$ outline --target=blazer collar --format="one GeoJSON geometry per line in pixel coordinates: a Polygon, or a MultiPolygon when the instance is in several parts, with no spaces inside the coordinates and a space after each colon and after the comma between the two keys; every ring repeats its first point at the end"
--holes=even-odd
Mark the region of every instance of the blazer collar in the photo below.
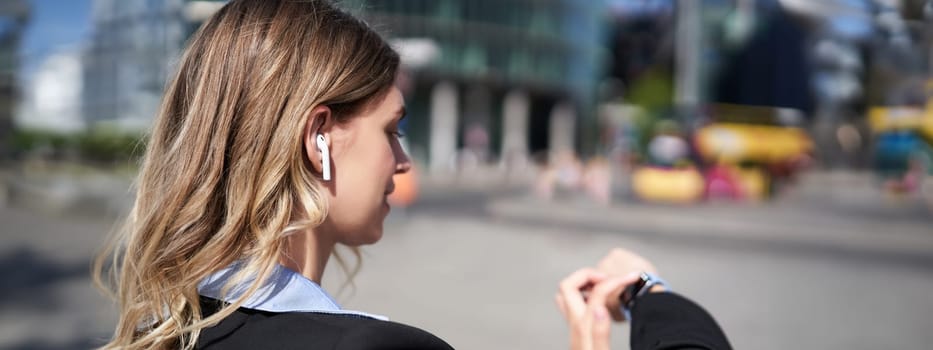
{"type": "MultiPolygon", "coordinates": [[[[280,265],[276,265],[275,269],[267,281],[252,295],[247,298],[241,307],[271,312],[309,312],[353,315],[382,320],[389,320],[383,316],[342,309],[333,298],[316,283],[298,273],[280,265]]],[[[235,263],[230,266],[210,275],[199,283],[198,289],[199,295],[231,303],[241,298],[255,278],[250,278],[242,283],[233,285],[227,293],[223,293],[223,288],[227,283],[240,269],[240,263],[235,263]]]]}

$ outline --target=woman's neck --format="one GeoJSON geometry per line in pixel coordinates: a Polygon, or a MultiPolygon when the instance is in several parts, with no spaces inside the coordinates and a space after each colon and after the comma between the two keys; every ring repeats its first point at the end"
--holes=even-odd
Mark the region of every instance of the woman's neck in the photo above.
{"type": "Polygon", "coordinates": [[[280,259],[280,263],[284,266],[297,272],[320,285],[329,258],[335,246],[335,241],[326,238],[326,235],[316,233],[312,230],[309,230],[304,233],[295,234],[288,237],[284,254],[280,259]]]}

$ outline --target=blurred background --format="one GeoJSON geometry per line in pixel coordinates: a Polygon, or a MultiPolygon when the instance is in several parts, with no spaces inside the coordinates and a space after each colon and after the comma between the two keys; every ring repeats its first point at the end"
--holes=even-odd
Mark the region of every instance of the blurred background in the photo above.
{"type": "MultiPolygon", "coordinates": [[[[384,241],[364,249],[363,268],[353,287],[337,293],[344,275],[333,267],[324,284],[347,306],[424,327],[462,349],[562,349],[568,334],[552,301],[559,279],[577,268],[594,264],[613,246],[627,247],[652,259],[676,290],[704,304],[718,319],[737,349],[929,349],[933,338],[933,134],[933,0],[344,0],[339,4],[382,31],[403,56],[404,72],[399,81],[410,111],[402,127],[416,170],[398,179],[384,241]]],[[[132,203],[132,182],[162,90],[189,36],[225,2],[176,0],[0,0],[0,289],[0,349],[86,349],[103,343],[115,323],[113,305],[90,285],[89,261],[132,203]]],[[[615,348],[627,348],[627,327],[615,327],[615,348]]]]}

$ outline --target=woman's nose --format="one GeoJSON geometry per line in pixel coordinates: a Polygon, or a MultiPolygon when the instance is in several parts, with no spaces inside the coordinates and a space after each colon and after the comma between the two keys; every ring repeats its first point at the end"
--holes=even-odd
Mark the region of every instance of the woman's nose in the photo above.
{"type": "Polygon", "coordinates": [[[411,170],[412,166],[411,160],[404,150],[401,149],[401,147],[398,147],[395,157],[396,157],[396,164],[395,173],[398,174],[406,173],[411,170]]]}

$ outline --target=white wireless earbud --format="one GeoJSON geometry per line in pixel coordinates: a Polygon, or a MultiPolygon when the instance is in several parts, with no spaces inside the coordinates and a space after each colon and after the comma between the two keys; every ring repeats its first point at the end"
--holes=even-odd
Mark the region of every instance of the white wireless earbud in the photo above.
{"type": "Polygon", "coordinates": [[[324,136],[320,134],[317,134],[316,139],[316,143],[317,147],[322,155],[321,161],[323,170],[322,169],[323,180],[328,181],[331,179],[330,158],[329,149],[324,136]]]}

